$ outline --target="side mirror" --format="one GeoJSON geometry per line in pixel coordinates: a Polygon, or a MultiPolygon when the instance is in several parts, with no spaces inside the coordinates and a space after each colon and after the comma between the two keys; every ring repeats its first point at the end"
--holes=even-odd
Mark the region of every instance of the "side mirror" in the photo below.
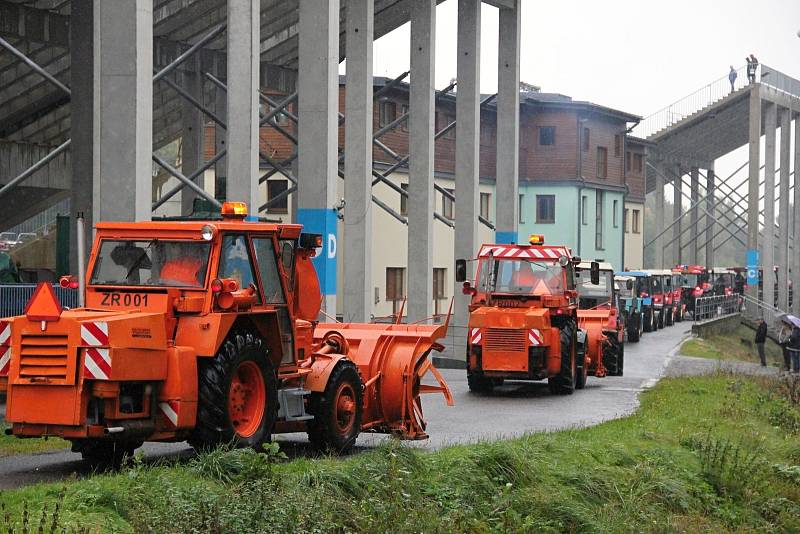
{"type": "Polygon", "coordinates": [[[463,259],[457,259],[455,266],[455,276],[456,282],[463,282],[467,281],[467,261],[463,259]]]}
{"type": "Polygon", "coordinates": [[[590,275],[592,285],[599,285],[600,281],[600,267],[598,262],[591,262],[590,275]]]}

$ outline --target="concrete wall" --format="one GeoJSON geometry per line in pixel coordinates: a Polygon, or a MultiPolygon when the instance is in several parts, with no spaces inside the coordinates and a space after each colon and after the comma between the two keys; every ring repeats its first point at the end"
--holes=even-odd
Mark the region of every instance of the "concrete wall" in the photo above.
{"type": "Polygon", "coordinates": [[[692,333],[702,338],[730,333],[736,330],[743,321],[739,313],[694,323],[692,326],[692,333]]]}

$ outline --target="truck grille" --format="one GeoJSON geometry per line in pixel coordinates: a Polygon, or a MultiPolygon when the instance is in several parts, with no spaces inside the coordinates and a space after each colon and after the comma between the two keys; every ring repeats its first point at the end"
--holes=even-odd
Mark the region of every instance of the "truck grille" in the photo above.
{"type": "Polygon", "coordinates": [[[485,332],[484,339],[484,348],[488,351],[523,352],[527,351],[526,331],[519,329],[489,329],[485,332]]]}
{"type": "Polygon", "coordinates": [[[38,378],[52,380],[66,380],[68,364],[68,335],[23,335],[21,342],[20,365],[20,378],[29,379],[38,378]]]}

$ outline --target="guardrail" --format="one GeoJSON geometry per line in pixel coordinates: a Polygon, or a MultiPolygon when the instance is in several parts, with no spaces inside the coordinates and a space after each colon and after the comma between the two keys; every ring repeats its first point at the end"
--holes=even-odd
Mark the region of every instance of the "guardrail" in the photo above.
{"type": "MultiPolygon", "coordinates": [[[[8,284],[6,285],[0,285],[0,318],[5,317],[10,317],[24,314],[25,307],[32,296],[37,284],[8,284]]],[[[78,306],[78,293],[77,289],[62,288],[58,285],[54,286],[55,293],[64,308],[73,308],[78,306]]]]}
{"type": "Polygon", "coordinates": [[[717,318],[733,314],[740,313],[742,300],[739,294],[724,296],[716,296],[700,297],[695,300],[694,318],[694,322],[717,318]]]}

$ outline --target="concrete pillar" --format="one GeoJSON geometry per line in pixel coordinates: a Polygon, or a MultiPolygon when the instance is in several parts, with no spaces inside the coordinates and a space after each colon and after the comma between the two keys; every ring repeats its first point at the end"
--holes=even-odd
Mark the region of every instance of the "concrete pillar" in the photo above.
{"type": "MultiPolygon", "coordinates": [[[[470,259],[476,255],[479,206],[479,193],[480,63],[481,0],[458,0],[457,76],[458,80],[456,111],[457,117],[456,136],[455,211],[455,257],[470,259]]],[[[460,284],[455,283],[455,313],[454,326],[459,327],[466,327],[468,318],[468,297],[462,294],[460,284]]],[[[461,355],[461,343],[466,343],[466,336],[460,336],[455,355],[461,355]]]]}
{"type": "Polygon", "coordinates": [[[71,66],[70,73],[71,101],[71,162],[72,166],[71,183],[71,206],[72,218],[70,222],[70,273],[77,274],[78,265],[77,256],[77,231],[75,218],[78,213],[83,213],[85,218],[85,238],[87,245],[87,261],[92,238],[93,218],[93,120],[94,66],[93,44],[94,40],[93,17],[93,1],[75,3],[71,8],[71,15],[75,17],[70,24],[70,52],[71,66]]]}
{"type": "Polygon", "coordinates": [[[514,8],[500,8],[499,15],[498,92],[497,101],[496,208],[496,237],[496,243],[516,243],[518,239],[519,203],[518,185],[519,163],[519,109],[521,0],[517,0],[514,8]]]}
{"type": "MultiPolygon", "coordinates": [[[[432,286],[433,264],[434,160],[435,110],[435,60],[436,0],[414,0],[411,11],[410,64],[411,75],[410,88],[409,150],[408,247],[408,322],[419,321],[433,315],[433,295],[432,286]]],[[[453,273],[453,266],[447,271],[453,273]]]]}
{"type": "Polygon", "coordinates": [[[94,3],[94,47],[97,52],[94,63],[93,184],[93,208],[94,222],[105,220],[126,221],[151,219],[152,188],[153,0],[105,0],[94,3]]]}
{"type": "Polygon", "coordinates": [[[793,303],[792,307],[795,315],[800,314],[800,279],[800,208],[800,169],[800,114],[794,118],[794,146],[795,150],[794,159],[794,173],[793,226],[794,229],[792,242],[794,248],[791,256],[793,291],[793,303]]]}
{"type": "Polygon", "coordinates": [[[698,230],[699,208],[698,204],[699,198],[699,168],[693,167],[690,174],[691,183],[690,184],[690,193],[692,206],[690,216],[690,229],[688,262],[693,265],[698,264],[698,230]]]}
{"type": "MultiPolygon", "coordinates": [[[[747,245],[748,265],[754,258],[749,257],[758,254],[759,216],[760,209],[759,204],[760,163],[761,125],[761,108],[760,85],[755,85],[750,88],[749,103],[749,160],[748,195],[747,228],[748,234],[747,245]]],[[[748,283],[747,295],[754,299],[758,298],[758,285],[748,283]]]]}
{"type": "Polygon", "coordinates": [[[227,82],[228,86],[227,113],[228,118],[227,199],[234,201],[242,201],[248,204],[251,216],[257,216],[260,204],[259,191],[259,97],[258,93],[260,80],[260,0],[255,0],[228,1],[227,58],[227,82]]]}
{"type": "MultiPolygon", "coordinates": [[[[183,123],[182,142],[182,173],[187,176],[202,166],[204,159],[204,150],[205,138],[203,114],[184,98],[182,114],[183,123]]],[[[192,96],[200,102],[204,101],[202,73],[200,71],[200,64],[199,57],[189,61],[191,68],[183,72],[184,87],[192,96]]],[[[194,200],[200,196],[188,187],[184,187],[181,191],[181,213],[187,215],[192,213],[194,200]]],[[[204,184],[202,175],[195,180],[202,188],[204,184]]]]}
{"type": "MultiPolygon", "coordinates": [[[[227,199],[227,156],[223,156],[215,165],[215,173],[214,194],[215,198],[221,201],[227,199]]],[[[219,87],[215,87],[214,91],[215,97],[215,113],[221,120],[227,124],[227,93],[219,87]]],[[[215,123],[215,155],[227,149],[227,130],[220,125],[215,123]]]]}
{"type": "MultiPolygon", "coordinates": [[[[655,233],[658,234],[662,232],[665,227],[665,193],[664,189],[665,185],[665,177],[666,165],[660,163],[657,167],[655,174],[656,187],[655,185],[655,214],[656,224],[655,233]]],[[[655,248],[655,263],[654,268],[663,268],[665,263],[664,246],[664,239],[663,235],[656,239],[654,244],[655,248]]]]}
{"type": "Polygon", "coordinates": [[[304,225],[306,231],[323,235],[324,245],[323,251],[314,261],[323,294],[323,310],[333,317],[336,313],[336,259],[337,245],[336,182],[338,171],[338,92],[339,26],[340,0],[303,0],[299,5],[299,70],[298,177],[299,175],[297,222],[304,225]]]}
{"type": "Polygon", "coordinates": [[[343,317],[345,322],[367,322],[371,319],[372,303],[372,210],[371,188],[373,119],[373,62],[374,0],[347,0],[346,48],[347,52],[345,147],[345,181],[344,192],[346,204],[344,211],[343,254],[347,260],[343,266],[344,288],[343,317]]]}
{"type": "MultiPolygon", "coordinates": [[[[682,200],[683,172],[680,166],[676,165],[672,174],[674,178],[673,183],[673,221],[678,221],[673,227],[673,236],[672,249],[673,253],[672,262],[674,266],[682,263],[682,239],[681,235],[683,223],[681,218],[682,214],[682,200]]],[[[665,227],[662,223],[659,227],[659,232],[665,227]]],[[[667,267],[662,264],[661,267],[667,267]]]]}
{"type": "MultiPolygon", "coordinates": [[[[791,223],[790,202],[790,187],[791,113],[789,109],[782,108],[780,115],[781,138],[780,149],[780,175],[779,226],[779,241],[777,249],[778,259],[777,264],[779,268],[778,275],[778,308],[785,311],[789,311],[788,296],[789,246],[789,227],[791,223]]],[[[774,234],[774,225],[767,222],[765,232],[774,234]]]]}
{"type": "Polygon", "coordinates": [[[763,300],[771,306],[774,302],[774,292],[775,284],[773,270],[775,263],[775,255],[774,251],[775,241],[774,233],[775,215],[775,186],[776,152],[777,108],[776,104],[768,104],[765,115],[765,166],[764,217],[765,223],[763,235],[763,243],[761,252],[763,275],[763,300]]]}
{"type": "MultiPolygon", "coordinates": [[[[705,266],[712,267],[714,263],[714,249],[713,238],[715,231],[715,219],[706,215],[705,238],[705,266]]],[[[709,214],[715,216],[716,205],[715,192],[715,179],[714,168],[707,169],[707,185],[706,190],[707,194],[706,201],[706,209],[709,214]]]]}

